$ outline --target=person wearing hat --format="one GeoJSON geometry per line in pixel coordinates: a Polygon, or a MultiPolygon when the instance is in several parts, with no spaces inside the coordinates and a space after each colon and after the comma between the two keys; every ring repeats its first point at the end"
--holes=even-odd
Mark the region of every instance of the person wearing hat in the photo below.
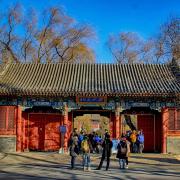
{"type": "Polygon", "coordinates": [[[100,163],[97,169],[95,170],[100,170],[102,168],[103,162],[105,159],[106,158],[107,158],[106,171],[109,169],[110,159],[112,146],[113,146],[112,142],[110,138],[110,135],[107,133],[105,136],[105,138],[102,144],[103,151],[100,163]]]}

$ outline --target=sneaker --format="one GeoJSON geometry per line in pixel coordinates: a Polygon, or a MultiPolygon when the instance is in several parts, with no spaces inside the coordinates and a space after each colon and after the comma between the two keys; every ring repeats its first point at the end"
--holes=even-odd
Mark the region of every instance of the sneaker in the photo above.
{"type": "Polygon", "coordinates": [[[90,171],[91,171],[91,168],[89,166],[87,170],[90,171]]]}
{"type": "Polygon", "coordinates": [[[128,166],[126,164],[125,169],[128,169],[128,166]]]}
{"type": "Polygon", "coordinates": [[[87,170],[86,169],[85,165],[83,168],[83,171],[87,170]]]}

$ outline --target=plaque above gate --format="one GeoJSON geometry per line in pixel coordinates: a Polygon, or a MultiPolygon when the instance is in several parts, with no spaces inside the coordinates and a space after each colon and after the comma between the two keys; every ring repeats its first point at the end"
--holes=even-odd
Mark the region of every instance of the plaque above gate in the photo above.
{"type": "Polygon", "coordinates": [[[77,104],[82,104],[80,105],[87,104],[96,104],[105,105],[107,101],[107,97],[102,96],[102,97],[97,96],[99,97],[93,97],[81,96],[77,96],[76,99],[77,104]]]}

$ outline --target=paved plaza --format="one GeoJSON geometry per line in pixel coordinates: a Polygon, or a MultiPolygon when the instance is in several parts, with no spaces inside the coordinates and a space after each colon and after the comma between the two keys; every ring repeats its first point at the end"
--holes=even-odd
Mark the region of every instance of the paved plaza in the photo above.
{"type": "Polygon", "coordinates": [[[81,180],[88,179],[132,179],[130,180],[139,179],[164,179],[180,179],[180,161],[178,156],[158,154],[132,154],[130,158],[129,169],[119,169],[118,160],[113,155],[112,157],[109,171],[105,171],[105,166],[99,171],[95,170],[100,160],[100,156],[93,154],[91,158],[92,162],[92,170],[84,172],[81,165],[81,157],[79,156],[77,160],[77,167],[74,171],[70,169],[70,159],[69,155],[65,154],[58,154],[58,152],[50,152],[46,153],[38,152],[28,152],[24,153],[0,153],[0,179],[56,179],[83,179],[81,180]]]}

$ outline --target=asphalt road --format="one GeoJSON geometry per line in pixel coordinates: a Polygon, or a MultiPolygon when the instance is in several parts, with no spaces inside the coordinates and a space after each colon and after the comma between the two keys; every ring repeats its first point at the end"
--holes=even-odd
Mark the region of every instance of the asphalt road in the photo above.
{"type": "Polygon", "coordinates": [[[82,158],[79,156],[76,162],[76,169],[71,171],[70,166],[70,159],[69,155],[63,154],[58,154],[58,152],[49,153],[33,152],[27,152],[25,153],[0,153],[0,179],[38,179],[38,180],[45,179],[51,180],[58,179],[64,180],[65,179],[72,179],[76,180],[80,179],[84,180],[109,179],[107,180],[115,179],[128,179],[132,180],[139,179],[137,180],[146,179],[152,179],[156,180],[159,179],[166,180],[171,180],[176,179],[180,180],[180,162],[176,157],[172,155],[154,154],[132,154],[129,160],[129,169],[119,169],[119,165],[117,160],[114,155],[111,159],[110,168],[108,171],[105,171],[105,161],[104,166],[100,171],[95,170],[100,160],[100,156],[93,154],[91,158],[92,164],[92,171],[83,171],[81,163],[82,158]]]}

